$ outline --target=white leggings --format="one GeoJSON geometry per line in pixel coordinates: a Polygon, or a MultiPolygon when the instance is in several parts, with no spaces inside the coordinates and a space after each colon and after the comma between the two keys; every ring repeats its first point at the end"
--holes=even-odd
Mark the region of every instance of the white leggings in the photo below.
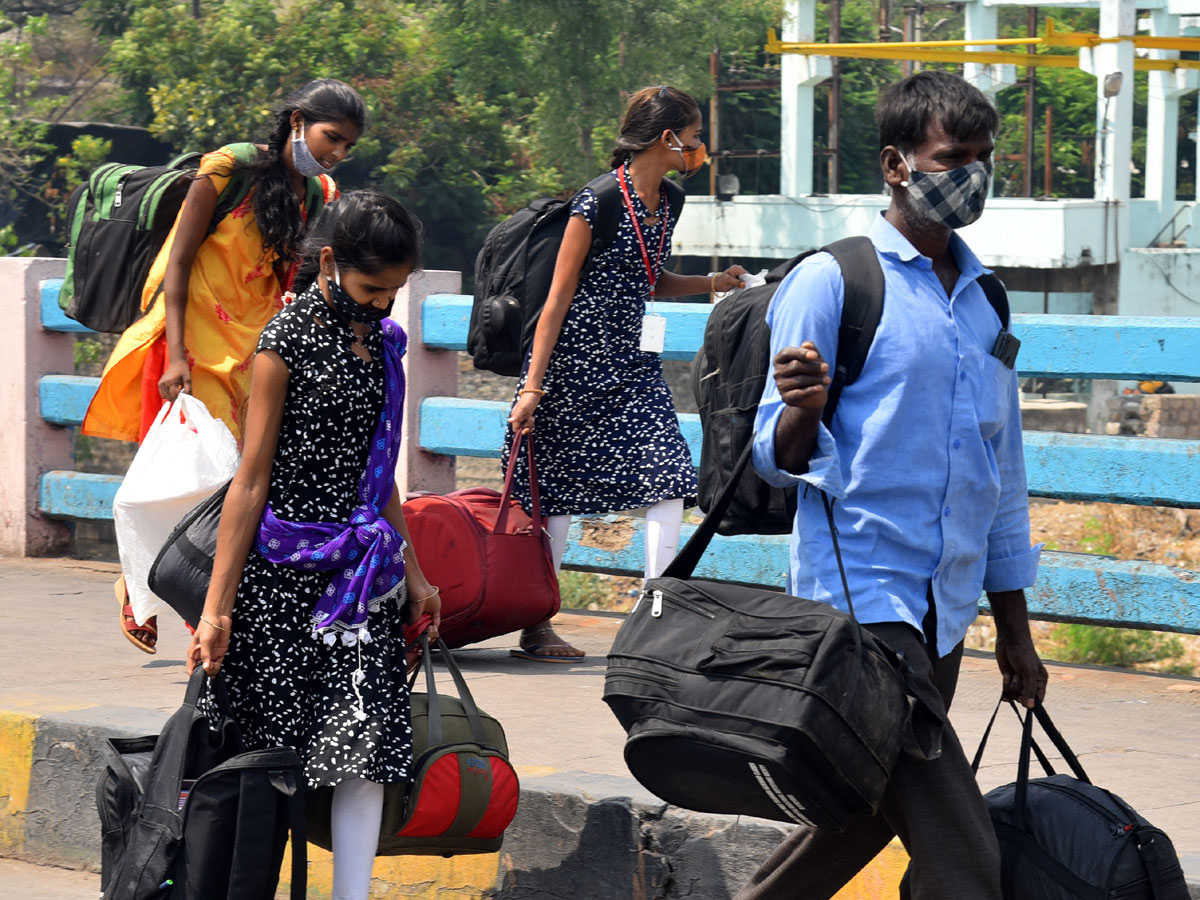
{"type": "Polygon", "coordinates": [[[340,783],[334,789],[332,804],[333,900],[368,900],[371,877],[378,842],[384,797],[384,785],[356,777],[340,783]]]}
{"type": "MultiPolygon", "coordinates": [[[[645,548],[645,575],[647,579],[659,576],[676,554],[680,534],[684,505],[681,497],[661,501],[648,508],[646,513],[645,548]]],[[[547,527],[551,540],[551,547],[555,571],[560,571],[570,520],[570,515],[548,516],[547,527]]]]}

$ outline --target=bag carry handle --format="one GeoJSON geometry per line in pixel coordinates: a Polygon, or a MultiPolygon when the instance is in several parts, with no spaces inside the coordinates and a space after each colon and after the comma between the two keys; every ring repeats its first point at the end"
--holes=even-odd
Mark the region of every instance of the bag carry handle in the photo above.
{"type": "Polygon", "coordinates": [[[535,528],[540,530],[543,526],[543,518],[541,513],[540,494],[533,448],[532,434],[524,435],[516,434],[511,445],[508,465],[506,469],[502,495],[500,502],[500,510],[495,527],[495,533],[505,533],[509,515],[512,491],[517,462],[523,437],[528,455],[528,464],[530,480],[531,517],[535,528]]]}
{"type": "MultiPolygon", "coordinates": [[[[472,731],[472,735],[477,743],[486,745],[486,738],[481,717],[466,682],[450,650],[439,636],[436,642],[436,647],[440,652],[453,680],[472,731]]],[[[428,746],[435,746],[442,743],[444,734],[442,726],[439,697],[434,676],[428,631],[423,631],[420,637],[422,649],[422,665],[425,671],[426,681],[428,716],[428,746]]]]}
{"type": "MultiPolygon", "coordinates": [[[[663,572],[663,576],[686,580],[692,577],[695,569],[716,533],[717,529],[734,497],[743,475],[750,464],[753,446],[752,442],[746,446],[720,494],[692,536],[663,572]]],[[[854,610],[832,513],[832,501],[822,492],[829,528],[850,618],[858,625],[854,610]]]]}
{"type": "Polygon", "coordinates": [[[747,445],[729,478],[711,509],[707,511],[704,519],[681,550],[677,554],[664,571],[662,576],[686,580],[692,577],[695,569],[717,531],[718,526],[733,499],[742,476],[750,462],[752,445],[747,445]]]}
{"type": "MultiPolygon", "coordinates": [[[[1019,721],[1023,722],[1022,717],[1012,700],[1005,697],[1002,692],[993,711],[971,764],[972,772],[977,774],[982,757],[999,709],[1006,700],[1013,709],[1019,721]]],[[[1031,738],[1031,748],[1047,776],[1052,776],[1057,773],[1041,749],[1036,740],[1031,738]]]]}

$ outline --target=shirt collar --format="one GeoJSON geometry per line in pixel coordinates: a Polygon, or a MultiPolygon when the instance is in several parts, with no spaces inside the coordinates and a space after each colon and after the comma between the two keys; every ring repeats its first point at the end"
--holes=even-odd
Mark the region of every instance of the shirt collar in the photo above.
{"type": "MultiPolygon", "coordinates": [[[[880,253],[891,256],[904,263],[913,263],[923,269],[933,268],[931,259],[921,254],[885,217],[882,211],[872,224],[868,235],[872,242],[880,253]]],[[[983,274],[990,274],[991,270],[985,268],[966,243],[956,232],[952,232],[949,246],[963,277],[973,281],[983,274]]]]}

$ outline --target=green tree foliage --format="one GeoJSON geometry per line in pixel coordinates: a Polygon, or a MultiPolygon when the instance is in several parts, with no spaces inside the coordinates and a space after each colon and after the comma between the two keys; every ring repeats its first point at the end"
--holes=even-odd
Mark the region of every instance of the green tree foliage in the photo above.
{"type": "MultiPolygon", "coordinates": [[[[126,90],[128,116],[179,148],[206,149],[231,140],[262,137],[269,126],[271,105],[291,89],[314,77],[337,77],[352,83],[367,100],[372,122],[351,163],[338,172],[343,186],[371,183],[402,196],[427,223],[430,264],[469,270],[483,231],[536,195],[570,190],[606,166],[623,104],[630,91],[649,83],[670,82],[705,99],[709,94],[708,53],[713,46],[756,48],[781,14],[781,0],[733,0],[717,5],[701,0],[598,0],[565,4],[558,0],[406,2],[394,0],[298,0],[284,5],[268,0],[203,0],[199,19],[190,3],[155,0],[95,0],[94,17],[123,30],[113,44],[108,61],[126,90]]],[[[777,118],[764,122],[763,134],[777,135],[777,118]]]]}

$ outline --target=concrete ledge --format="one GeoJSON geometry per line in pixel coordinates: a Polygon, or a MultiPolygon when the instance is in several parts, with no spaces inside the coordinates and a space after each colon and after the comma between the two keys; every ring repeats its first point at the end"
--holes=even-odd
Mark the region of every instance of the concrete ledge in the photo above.
{"type": "MultiPolygon", "coordinates": [[[[528,767],[522,770],[521,806],[500,853],[452,858],[400,857],[377,860],[372,895],[377,900],[578,900],[628,900],[632,898],[728,900],[778,844],[787,827],[764,820],[697,814],[665,805],[628,778],[528,767]]],[[[94,804],[94,787],[102,767],[101,754],[106,738],[157,733],[165,720],[163,713],[112,705],[40,715],[0,710],[0,856],[46,865],[99,871],[99,831],[94,804]]],[[[895,841],[834,900],[883,900],[895,897],[908,859],[895,841]]],[[[311,846],[309,897],[328,898],[331,893],[331,855],[311,846]]],[[[1192,884],[1191,896],[1200,900],[1200,884],[1192,884]]]]}

